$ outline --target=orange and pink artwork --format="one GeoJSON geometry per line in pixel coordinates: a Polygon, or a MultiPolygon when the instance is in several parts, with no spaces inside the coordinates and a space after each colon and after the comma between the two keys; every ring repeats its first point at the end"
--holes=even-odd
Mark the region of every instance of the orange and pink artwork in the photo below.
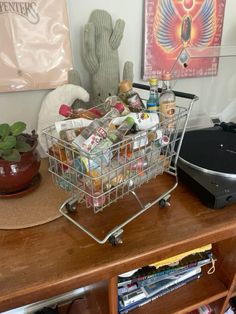
{"type": "Polygon", "coordinates": [[[188,61],[187,47],[201,47],[201,49],[211,46],[219,46],[221,42],[225,5],[226,0],[145,0],[145,29],[143,73],[143,79],[146,80],[152,76],[159,76],[164,72],[174,70],[175,77],[193,77],[213,75],[217,74],[218,62],[218,58],[208,58],[202,63],[200,59],[196,60],[190,60],[192,63],[190,69],[186,70],[183,64],[188,61]]]}

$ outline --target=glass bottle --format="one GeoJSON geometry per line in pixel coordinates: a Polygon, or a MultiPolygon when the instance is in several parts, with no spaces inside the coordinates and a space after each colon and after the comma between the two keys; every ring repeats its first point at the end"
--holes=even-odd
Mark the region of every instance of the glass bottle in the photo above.
{"type": "Polygon", "coordinates": [[[114,153],[116,153],[117,147],[111,149],[112,146],[122,141],[125,136],[132,127],[134,125],[134,121],[131,117],[127,117],[117,129],[112,131],[108,131],[107,136],[105,139],[101,140],[98,144],[91,152],[91,153],[96,155],[92,157],[95,160],[97,160],[97,164],[101,164],[108,165],[113,156],[114,153]]]}
{"type": "Polygon", "coordinates": [[[113,144],[118,142],[121,141],[128,132],[131,129],[135,122],[133,118],[131,117],[126,117],[125,119],[117,129],[113,131],[110,132],[109,131],[107,136],[109,139],[113,144]]]}
{"type": "Polygon", "coordinates": [[[80,108],[76,108],[76,109],[71,106],[64,104],[62,104],[59,109],[59,114],[67,118],[75,119],[76,118],[85,118],[91,120],[101,117],[101,116],[98,110],[95,108],[88,109],[88,110],[80,108]]]}
{"type": "Polygon", "coordinates": [[[159,105],[158,88],[158,79],[153,77],[149,79],[150,90],[149,97],[147,101],[147,110],[151,112],[155,112],[159,109],[159,105]]]}
{"type": "Polygon", "coordinates": [[[127,104],[131,112],[138,112],[144,110],[145,108],[145,107],[140,97],[137,92],[133,90],[132,86],[132,82],[128,80],[124,80],[120,82],[119,87],[120,94],[119,95],[122,100],[127,104]]]}
{"type": "Polygon", "coordinates": [[[174,93],[171,87],[171,74],[169,73],[165,73],[162,77],[163,84],[162,89],[162,91],[159,98],[160,114],[161,112],[160,119],[162,121],[167,119],[171,120],[167,123],[167,128],[170,129],[174,128],[175,122],[174,124],[174,119],[176,108],[176,98],[174,93]]]}
{"type": "Polygon", "coordinates": [[[110,111],[103,117],[102,118],[93,120],[79,135],[79,136],[74,139],[72,143],[80,149],[81,149],[87,152],[91,152],[92,149],[97,146],[100,141],[101,140],[107,137],[107,132],[109,125],[112,120],[113,119],[121,115],[125,108],[123,104],[122,103],[118,103],[113,107],[112,107],[110,111]]]}

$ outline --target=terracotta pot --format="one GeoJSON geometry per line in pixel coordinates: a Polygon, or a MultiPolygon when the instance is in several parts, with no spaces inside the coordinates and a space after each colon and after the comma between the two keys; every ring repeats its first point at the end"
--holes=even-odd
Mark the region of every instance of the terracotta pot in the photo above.
{"type": "Polygon", "coordinates": [[[26,189],[30,184],[34,176],[36,176],[38,172],[40,165],[40,159],[39,155],[37,151],[37,139],[32,146],[32,150],[21,154],[21,159],[19,162],[7,161],[0,159],[0,193],[4,194],[17,192],[26,189]]]}

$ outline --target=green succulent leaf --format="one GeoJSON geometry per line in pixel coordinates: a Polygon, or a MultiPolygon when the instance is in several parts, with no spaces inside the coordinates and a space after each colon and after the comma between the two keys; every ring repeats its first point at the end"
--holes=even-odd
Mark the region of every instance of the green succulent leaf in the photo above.
{"type": "Polygon", "coordinates": [[[0,138],[4,139],[4,138],[10,134],[10,128],[9,124],[0,124],[0,138]]]}
{"type": "Polygon", "coordinates": [[[23,122],[19,122],[21,121],[17,122],[16,121],[13,125],[12,124],[10,128],[13,136],[14,134],[15,136],[21,134],[26,128],[26,124],[23,122]]]}
{"type": "Polygon", "coordinates": [[[15,136],[6,136],[2,142],[0,142],[0,149],[3,150],[7,150],[12,148],[15,147],[16,143],[16,139],[15,136]]]}
{"type": "Polygon", "coordinates": [[[0,156],[1,158],[4,154],[5,156],[8,155],[12,153],[12,149],[8,149],[4,150],[0,150],[0,156]]]}
{"type": "Polygon", "coordinates": [[[26,143],[24,139],[22,138],[17,138],[16,147],[16,149],[20,152],[27,152],[31,150],[32,148],[30,144],[26,143]]]}
{"type": "Polygon", "coordinates": [[[1,157],[5,160],[10,161],[16,161],[16,162],[20,161],[21,157],[20,153],[15,149],[12,149],[11,153],[6,155],[5,154],[1,157]]]}

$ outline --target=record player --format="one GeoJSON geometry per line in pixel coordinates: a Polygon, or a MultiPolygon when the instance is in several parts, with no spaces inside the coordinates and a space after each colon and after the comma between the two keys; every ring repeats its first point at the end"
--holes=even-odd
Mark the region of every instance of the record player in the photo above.
{"type": "Polygon", "coordinates": [[[189,131],[186,132],[185,135],[180,152],[178,163],[178,175],[181,180],[186,183],[196,192],[204,204],[208,207],[218,209],[236,201],[236,123],[222,123],[213,127],[189,131]]]}
{"type": "Polygon", "coordinates": [[[209,207],[215,209],[224,207],[236,201],[236,69],[236,46],[210,46],[205,48],[199,47],[186,47],[181,52],[172,69],[172,76],[177,78],[174,87],[175,90],[183,90],[188,93],[196,95],[199,99],[198,103],[193,108],[188,124],[189,131],[185,132],[178,160],[178,175],[179,179],[186,182],[190,188],[197,193],[204,204],[209,207]],[[180,69],[185,79],[179,80],[180,69]]]}

